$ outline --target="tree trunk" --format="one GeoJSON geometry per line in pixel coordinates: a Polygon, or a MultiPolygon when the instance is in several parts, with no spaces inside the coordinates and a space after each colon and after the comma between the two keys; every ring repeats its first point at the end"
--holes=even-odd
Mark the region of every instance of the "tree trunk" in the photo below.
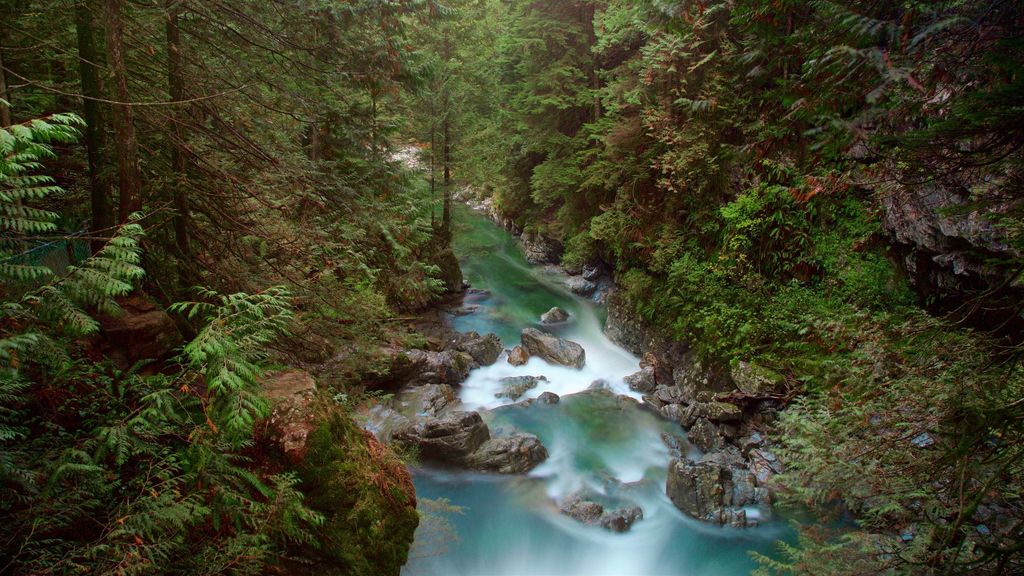
{"type": "Polygon", "coordinates": [[[4,35],[2,27],[0,29],[0,127],[6,127],[11,125],[11,119],[8,90],[6,80],[6,73],[4,67],[3,48],[4,35]]]}
{"type": "MultiPolygon", "coordinates": [[[[171,164],[175,179],[173,197],[175,212],[174,225],[176,246],[182,256],[186,256],[190,253],[188,234],[188,226],[189,212],[187,186],[187,163],[185,145],[185,135],[182,123],[176,113],[172,120],[171,151],[171,164]]],[[[167,17],[166,30],[168,61],[168,82],[170,98],[175,102],[186,100],[182,65],[179,22],[182,0],[166,0],[167,17]]],[[[186,113],[187,109],[180,112],[186,113]]]]}
{"type": "MultiPolygon", "coordinates": [[[[446,236],[450,237],[451,206],[450,171],[450,105],[448,91],[447,76],[442,84],[443,102],[443,195],[442,227],[446,236]]],[[[447,75],[447,67],[450,57],[450,43],[447,28],[444,33],[444,49],[445,75],[447,75]]]]}
{"type": "MultiPolygon", "coordinates": [[[[100,107],[98,100],[101,96],[98,66],[98,55],[95,43],[95,32],[92,8],[87,0],[80,0],[75,7],[75,20],[78,48],[80,79],[86,125],[85,136],[91,195],[91,215],[93,236],[99,238],[109,233],[113,223],[111,203],[107,183],[101,178],[102,155],[104,132],[100,107]]],[[[92,252],[97,253],[106,242],[95,238],[91,243],[92,252]]]]}
{"type": "Polygon", "coordinates": [[[118,168],[119,190],[119,205],[118,218],[120,223],[126,222],[130,214],[142,209],[141,183],[136,136],[134,128],[133,113],[129,98],[124,54],[123,33],[123,24],[121,16],[121,0],[104,0],[104,6],[107,50],[114,83],[115,98],[119,103],[112,105],[112,112],[118,168]]]}

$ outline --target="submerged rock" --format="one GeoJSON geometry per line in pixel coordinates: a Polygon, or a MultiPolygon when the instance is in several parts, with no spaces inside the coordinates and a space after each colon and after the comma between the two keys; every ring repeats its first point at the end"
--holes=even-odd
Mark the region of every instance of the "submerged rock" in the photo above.
{"type": "Polygon", "coordinates": [[[570,317],[568,313],[562,309],[556,306],[551,308],[551,309],[540,316],[541,323],[546,324],[554,324],[567,321],[570,317]]]}
{"type": "Polygon", "coordinates": [[[506,474],[521,473],[530,470],[545,460],[549,454],[538,438],[531,434],[522,433],[503,438],[493,438],[485,442],[476,450],[465,459],[465,466],[476,470],[506,474]]]}
{"type": "Polygon", "coordinates": [[[520,366],[526,364],[529,358],[529,353],[521,346],[517,345],[510,350],[507,359],[508,363],[513,366],[520,366]]]}
{"type": "Polygon", "coordinates": [[[541,381],[547,381],[547,378],[543,376],[514,376],[500,379],[499,382],[503,389],[494,395],[497,398],[507,398],[516,400],[529,390],[535,388],[541,381]]]}
{"type": "Polygon", "coordinates": [[[522,347],[532,356],[537,356],[551,363],[572,367],[579,369],[585,365],[585,350],[577,343],[548,334],[534,328],[525,328],[521,334],[522,347]]]}

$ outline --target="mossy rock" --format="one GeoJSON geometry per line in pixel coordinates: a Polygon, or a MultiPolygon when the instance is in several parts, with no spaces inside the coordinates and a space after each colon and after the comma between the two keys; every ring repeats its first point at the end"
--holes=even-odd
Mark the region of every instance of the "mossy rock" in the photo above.
{"type": "Polygon", "coordinates": [[[299,555],[313,561],[309,569],[319,575],[397,575],[407,559],[419,518],[416,508],[415,491],[408,471],[396,454],[358,427],[339,409],[327,413],[308,439],[308,454],[298,470],[301,481],[300,488],[305,495],[307,504],[324,516],[324,523],[316,529],[316,550],[305,550],[299,555]]]}

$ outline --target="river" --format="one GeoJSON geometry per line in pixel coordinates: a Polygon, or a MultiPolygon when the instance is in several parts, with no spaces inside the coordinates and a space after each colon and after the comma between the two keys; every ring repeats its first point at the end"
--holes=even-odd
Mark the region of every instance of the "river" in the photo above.
{"type": "Polygon", "coordinates": [[[556,271],[529,265],[513,237],[481,215],[459,207],[454,245],[468,282],[487,293],[467,295],[467,303],[479,306],[478,312],[453,319],[457,331],[495,332],[508,348],[518,343],[520,329],[537,325],[540,314],[557,305],[571,313],[572,320],[553,332],[583,345],[587,363],[582,370],[553,366],[533,357],[525,366],[513,367],[502,358],[495,365],[474,370],[458,392],[467,409],[480,410],[493,431],[508,427],[536,434],[550,452],[548,460],[525,476],[494,476],[459,470],[419,467],[413,473],[419,498],[446,501],[461,511],[442,513],[451,530],[440,529],[436,521],[423,521],[403,576],[653,576],[744,575],[757,565],[748,552],[772,553],[774,541],[787,536],[786,524],[776,520],[748,530],[711,526],[688,518],[672,505],[664,491],[669,451],[661,436],[665,432],[683,437],[682,429],[605,392],[586,391],[595,380],[604,380],[616,394],[637,397],[621,380],[638,369],[639,359],[607,339],[602,332],[604,309],[565,290],[556,271]],[[596,495],[606,504],[636,503],[645,516],[623,535],[579,523],[560,513],[556,502],[581,489],[596,495]],[[554,405],[508,406],[512,401],[495,398],[499,378],[519,375],[545,376],[548,380],[526,394],[533,399],[546,390],[562,396],[554,405]]]}

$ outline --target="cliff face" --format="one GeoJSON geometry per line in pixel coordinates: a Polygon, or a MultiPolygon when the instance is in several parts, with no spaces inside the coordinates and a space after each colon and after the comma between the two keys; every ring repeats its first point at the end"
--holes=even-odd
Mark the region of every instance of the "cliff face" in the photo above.
{"type": "Polygon", "coordinates": [[[900,256],[908,277],[920,296],[940,309],[953,309],[967,299],[983,295],[986,305],[1004,309],[1003,301],[1019,300],[1024,294],[1010,279],[1014,273],[1010,265],[1022,255],[1008,240],[1007,233],[998,225],[998,219],[1015,206],[1010,200],[994,207],[986,206],[984,214],[972,205],[970,188],[966,183],[950,178],[912,188],[897,185],[878,193],[883,225],[900,256]]]}

